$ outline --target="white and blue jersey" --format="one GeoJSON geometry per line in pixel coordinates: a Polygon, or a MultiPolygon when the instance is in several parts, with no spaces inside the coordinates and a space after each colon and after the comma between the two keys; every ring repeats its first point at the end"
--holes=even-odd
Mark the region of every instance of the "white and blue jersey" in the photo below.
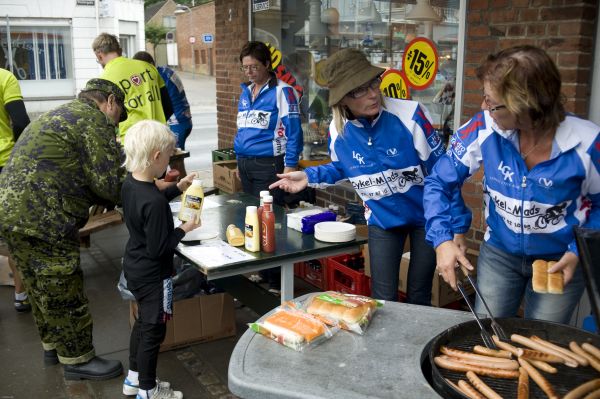
{"type": "Polygon", "coordinates": [[[251,90],[253,84],[245,83],[241,85],[242,89],[238,107],[237,122],[238,130],[234,142],[234,149],[237,156],[258,157],[273,157],[285,154],[284,163],[285,167],[297,167],[298,159],[303,146],[303,140],[297,92],[289,85],[279,80],[273,75],[267,84],[261,90],[253,102],[251,90]]]}
{"type": "Polygon", "coordinates": [[[513,130],[504,131],[497,126],[486,110],[477,114],[453,135],[449,151],[442,157],[426,180],[424,201],[427,221],[427,240],[436,247],[443,242],[452,239],[449,214],[450,196],[463,181],[483,166],[484,170],[483,189],[487,230],[484,238],[486,242],[511,254],[522,256],[539,256],[561,254],[568,250],[577,254],[572,228],[577,225],[596,229],[600,228],[600,127],[588,121],[570,115],[559,125],[554,138],[550,159],[537,164],[529,171],[519,151],[518,132],[513,130]]]}
{"type": "Polygon", "coordinates": [[[182,133],[192,127],[192,119],[190,107],[185,92],[183,85],[179,77],[171,68],[164,66],[160,66],[156,68],[165,83],[173,109],[173,113],[167,122],[172,131],[182,133]]]}
{"type": "MultiPolygon", "coordinates": [[[[365,217],[369,225],[375,225],[384,229],[403,226],[424,226],[423,199],[424,180],[438,159],[444,152],[444,146],[438,134],[432,127],[428,113],[418,102],[385,98],[383,107],[379,115],[372,122],[362,119],[345,121],[342,135],[337,131],[333,121],[330,127],[331,140],[330,147],[331,163],[306,169],[309,186],[322,188],[345,179],[349,180],[359,196],[365,204],[365,217]]],[[[456,232],[466,232],[470,223],[470,215],[463,212],[462,219],[456,222],[463,227],[462,231],[456,226],[456,232]]]]}

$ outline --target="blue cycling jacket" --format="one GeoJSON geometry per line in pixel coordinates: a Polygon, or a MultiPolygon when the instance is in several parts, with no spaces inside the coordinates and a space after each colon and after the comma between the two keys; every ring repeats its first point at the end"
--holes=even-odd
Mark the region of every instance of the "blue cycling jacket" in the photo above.
{"type": "Polygon", "coordinates": [[[181,81],[177,74],[170,68],[165,66],[159,66],[157,69],[160,75],[165,82],[171,103],[172,103],[173,113],[167,122],[171,128],[179,129],[183,132],[187,129],[192,127],[192,118],[189,104],[181,81]]]}
{"type": "MultiPolygon", "coordinates": [[[[331,141],[330,146],[331,163],[306,169],[309,186],[322,188],[345,179],[349,180],[356,191],[365,204],[365,217],[369,225],[374,225],[386,229],[403,226],[423,226],[425,222],[423,211],[423,191],[424,179],[440,156],[444,153],[443,143],[431,125],[429,114],[418,102],[385,98],[384,105],[378,117],[371,122],[362,119],[345,121],[342,135],[338,132],[333,121],[330,126],[331,141]]],[[[465,233],[469,228],[471,215],[461,202],[462,208],[458,204],[455,220],[455,233],[465,233]]]]}
{"type": "Polygon", "coordinates": [[[435,166],[431,175],[426,178],[425,195],[426,238],[435,247],[452,238],[450,222],[450,196],[464,180],[476,172],[480,167],[484,166],[484,199],[487,228],[484,239],[488,243],[509,253],[521,256],[540,256],[563,253],[568,250],[577,253],[572,227],[583,226],[596,229],[600,228],[600,135],[600,127],[591,122],[569,115],[557,128],[550,158],[529,170],[519,152],[517,130],[503,131],[495,123],[487,110],[477,114],[454,134],[451,140],[451,148],[435,166]]]}
{"type": "Polygon", "coordinates": [[[271,157],[285,154],[284,162],[285,166],[296,167],[303,144],[303,138],[297,93],[291,86],[279,80],[273,74],[270,80],[261,90],[253,103],[251,91],[253,84],[245,83],[241,85],[242,89],[238,107],[237,122],[238,130],[234,142],[234,150],[238,156],[271,157]]]}

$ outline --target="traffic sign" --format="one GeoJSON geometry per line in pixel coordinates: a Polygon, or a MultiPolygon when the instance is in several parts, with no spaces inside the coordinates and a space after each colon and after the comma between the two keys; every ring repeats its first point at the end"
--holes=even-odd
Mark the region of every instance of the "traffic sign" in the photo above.
{"type": "Polygon", "coordinates": [[[189,39],[188,38],[190,44],[194,44],[196,41],[196,37],[194,36],[190,36],[189,39]]]}
{"type": "Polygon", "coordinates": [[[422,37],[417,37],[408,44],[404,50],[403,63],[403,71],[408,81],[409,85],[416,89],[421,90],[426,88],[434,82],[438,69],[438,55],[434,43],[429,39],[422,37]]]}
{"type": "Polygon", "coordinates": [[[203,43],[204,43],[208,44],[213,43],[213,35],[209,33],[205,33],[203,34],[202,35],[202,39],[203,43]]]}

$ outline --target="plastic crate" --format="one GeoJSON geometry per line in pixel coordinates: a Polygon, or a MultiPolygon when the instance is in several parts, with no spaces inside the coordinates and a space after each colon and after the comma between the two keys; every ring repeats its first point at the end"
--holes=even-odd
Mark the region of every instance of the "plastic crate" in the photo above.
{"type": "Polygon", "coordinates": [[[327,289],[327,258],[321,259],[316,259],[303,262],[304,266],[304,275],[303,279],[307,282],[315,286],[320,289],[325,290],[327,289]]]}
{"type": "Polygon", "coordinates": [[[228,149],[223,149],[213,150],[212,153],[212,163],[217,162],[231,160],[235,160],[236,156],[235,152],[233,148],[226,148],[228,149]]]}
{"type": "Polygon", "coordinates": [[[299,262],[294,264],[294,275],[300,278],[304,279],[304,262],[299,262]]]}
{"type": "Polygon", "coordinates": [[[347,266],[349,263],[359,255],[342,255],[339,256],[328,258],[327,267],[327,286],[329,290],[338,291],[343,293],[347,293],[361,295],[370,295],[370,285],[368,277],[360,270],[355,270],[347,266]]]}

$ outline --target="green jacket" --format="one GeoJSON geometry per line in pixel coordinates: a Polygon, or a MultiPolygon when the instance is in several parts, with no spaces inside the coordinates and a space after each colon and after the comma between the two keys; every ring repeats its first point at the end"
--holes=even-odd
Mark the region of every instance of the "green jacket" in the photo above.
{"type": "Polygon", "coordinates": [[[54,243],[65,240],[78,241],[78,230],[88,221],[90,205],[119,202],[121,186],[126,172],[122,165],[123,157],[121,149],[115,138],[115,126],[93,101],[76,99],[44,114],[26,128],[15,145],[10,158],[0,175],[0,230],[7,230],[39,238],[54,243]]]}

